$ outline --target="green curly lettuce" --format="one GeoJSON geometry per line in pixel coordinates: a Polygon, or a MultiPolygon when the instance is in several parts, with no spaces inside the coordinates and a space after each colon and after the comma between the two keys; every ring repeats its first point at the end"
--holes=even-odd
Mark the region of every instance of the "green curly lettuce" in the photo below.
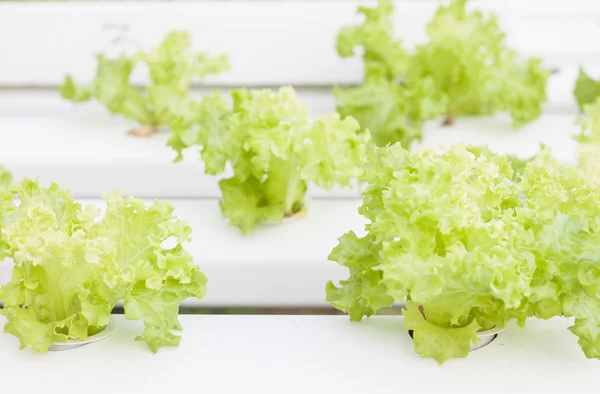
{"type": "Polygon", "coordinates": [[[550,72],[543,68],[539,59],[523,59],[505,45],[505,34],[500,29],[494,15],[486,19],[481,12],[466,12],[466,0],[454,0],[449,6],[440,6],[427,28],[429,42],[419,45],[412,54],[403,48],[400,40],[394,39],[392,17],[394,9],[391,0],[380,0],[375,8],[359,7],[358,11],[365,16],[363,25],[343,27],[337,38],[337,52],[342,57],[354,56],[356,47],[362,48],[364,68],[363,81],[359,87],[333,88],[339,111],[343,116],[352,116],[372,132],[373,140],[379,147],[398,142],[408,148],[421,139],[424,122],[446,114],[445,125],[451,125],[455,116],[472,115],[487,115],[502,111],[511,113],[515,128],[540,117],[546,97],[546,85],[550,72]]]}
{"type": "Polygon", "coordinates": [[[249,91],[242,88],[231,92],[232,101],[228,101],[218,93],[203,97],[199,103],[191,104],[188,113],[175,122],[169,145],[178,152],[179,160],[183,150],[198,145],[205,167],[205,172],[212,174],[221,174],[228,163],[233,170],[233,177],[219,181],[222,194],[221,209],[224,216],[244,234],[250,233],[261,222],[279,223],[286,217],[298,216],[306,213],[305,196],[309,182],[328,190],[336,186],[347,187],[363,175],[363,166],[367,159],[369,135],[368,131],[361,131],[358,122],[350,117],[343,118],[338,114],[324,115],[310,121],[308,111],[297,99],[295,92],[292,87],[283,87],[276,92],[269,90],[249,91]]]}
{"type": "Polygon", "coordinates": [[[130,57],[123,55],[115,59],[110,59],[101,54],[97,55],[98,64],[95,78],[91,83],[83,85],[76,84],[70,75],[66,76],[65,83],[59,88],[63,98],[76,102],[85,102],[94,98],[106,107],[111,113],[122,115],[141,124],[135,135],[146,135],[155,131],[157,127],[169,125],[173,118],[185,105],[192,83],[196,79],[202,79],[211,74],[227,71],[230,67],[227,56],[223,55],[212,57],[200,53],[192,53],[189,34],[185,32],[170,32],[159,46],[148,52],[141,51],[130,57]],[[131,85],[130,80],[131,73],[138,64],[143,64],[148,67],[150,82],[142,89],[131,85]]]}
{"type": "Polygon", "coordinates": [[[100,331],[108,324],[111,312],[118,301],[123,300],[126,319],[143,320],[146,329],[137,339],[145,342],[154,353],[163,346],[178,346],[181,338],[171,331],[182,329],[177,317],[180,302],[189,297],[204,297],[207,279],[193,262],[192,256],[184,250],[183,243],[190,241],[191,227],[173,216],[174,206],[160,201],[147,207],[142,200],[121,197],[118,192],[105,195],[106,207],[103,214],[93,208],[77,203],[69,193],[54,183],[46,189],[32,180],[25,179],[2,194],[3,208],[0,214],[0,244],[2,257],[11,258],[15,263],[10,281],[0,288],[0,298],[4,305],[0,313],[8,319],[3,331],[18,337],[22,349],[28,347],[45,354],[53,343],[64,343],[70,339],[84,339],[100,331]]]}
{"type": "Polygon", "coordinates": [[[580,339],[579,343],[588,357],[600,357],[600,342],[594,332],[600,332],[600,295],[598,291],[600,259],[600,216],[595,203],[600,197],[600,186],[578,169],[562,166],[545,148],[525,166],[520,176],[516,176],[507,157],[494,154],[485,147],[455,145],[448,148],[428,148],[410,152],[396,144],[387,148],[380,148],[378,158],[367,173],[368,184],[359,212],[368,220],[366,236],[359,238],[352,231],[342,236],[328,258],[348,268],[351,276],[337,285],[330,281],[326,286],[327,299],[335,307],[350,314],[352,321],[376,314],[378,309],[407,300],[404,316],[405,327],[413,332],[416,353],[442,363],[449,359],[466,357],[473,346],[479,343],[477,332],[504,327],[512,319],[523,325],[528,317],[547,318],[564,315],[576,317],[575,324],[571,329],[580,339]]]}
{"type": "Polygon", "coordinates": [[[440,7],[427,27],[429,42],[417,47],[409,65],[406,77],[407,81],[424,78],[432,78],[437,92],[447,97],[447,103],[445,113],[448,118],[466,115],[486,115],[505,111],[510,113],[515,127],[533,121],[541,115],[543,104],[546,100],[546,86],[550,71],[543,68],[540,59],[523,59],[513,50],[507,47],[504,33],[500,30],[495,14],[486,18],[480,11],[469,12],[466,10],[467,0],[454,0],[450,5],[440,7]]]}
{"type": "Polygon", "coordinates": [[[355,55],[355,48],[362,48],[364,67],[364,77],[361,85],[357,87],[335,87],[334,91],[339,113],[343,116],[351,116],[358,120],[362,127],[370,130],[375,145],[382,146],[399,141],[408,148],[413,142],[421,140],[424,120],[433,119],[443,113],[445,106],[445,98],[436,93],[432,78],[415,79],[410,82],[404,80],[410,61],[411,54],[401,46],[401,41],[394,39],[392,17],[395,8],[390,0],[379,0],[377,8],[359,7],[358,12],[364,15],[364,24],[357,26],[347,26],[342,28],[339,33],[336,46],[338,54],[342,57],[350,57],[355,55]]]}

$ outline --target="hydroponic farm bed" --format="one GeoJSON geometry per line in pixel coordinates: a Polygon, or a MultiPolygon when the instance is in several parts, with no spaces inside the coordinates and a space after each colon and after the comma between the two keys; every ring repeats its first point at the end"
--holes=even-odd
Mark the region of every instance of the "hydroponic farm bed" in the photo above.
{"type": "Polygon", "coordinates": [[[68,393],[175,392],[228,393],[433,393],[595,393],[600,391],[600,281],[598,245],[600,187],[596,187],[600,138],[600,102],[582,108],[580,97],[600,94],[600,24],[600,4],[589,0],[472,0],[464,7],[495,13],[499,26],[471,13],[461,31],[462,1],[453,0],[454,11],[439,6],[450,1],[396,0],[359,2],[374,8],[358,9],[355,0],[161,1],[130,2],[0,2],[0,328],[0,394],[18,392],[68,393]],[[97,342],[57,352],[67,338],[102,338],[97,342]],[[443,46],[455,38],[485,43],[453,59],[466,45],[443,46]],[[448,82],[460,74],[467,94],[448,82]],[[127,133],[140,130],[160,130],[144,138],[127,133]],[[477,55],[492,48],[497,64],[477,55]],[[470,56],[473,73],[459,72],[470,56]],[[478,337],[492,342],[474,351],[478,337]],[[127,57],[136,52],[136,69],[127,57]],[[537,155],[528,165],[517,161],[537,155]],[[477,34],[462,34],[475,25],[477,34]]]}

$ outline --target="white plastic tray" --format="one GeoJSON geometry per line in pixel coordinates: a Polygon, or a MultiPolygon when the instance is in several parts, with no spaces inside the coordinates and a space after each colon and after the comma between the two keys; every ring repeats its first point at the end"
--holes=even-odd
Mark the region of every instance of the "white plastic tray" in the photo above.
{"type": "Polygon", "coordinates": [[[85,392],[122,392],[132,385],[139,392],[152,393],[201,391],[207,393],[342,393],[349,394],[376,393],[432,394],[447,393],[475,394],[538,393],[549,394],[570,392],[594,393],[600,371],[600,361],[586,359],[576,342],[577,338],[568,331],[569,320],[556,318],[549,321],[530,321],[524,330],[511,325],[491,344],[470,354],[468,358],[451,360],[440,366],[433,359],[424,359],[414,353],[412,341],[405,330],[400,317],[377,317],[358,323],[351,323],[346,316],[233,316],[189,315],[179,317],[184,329],[180,348],[164,348],[153,355],[145,344],[133,340],[143,329],[142,323],[127,321],[119,315],[116,332],[105,340],[76,349],[44,355],[18,350],[18,340],[12,336],[0,334],[0,364],[2,392],[10,392],[11,385],[44,385],[45,394],[63,393],[74,389],[71,385],[85,386],[85,392]]]}

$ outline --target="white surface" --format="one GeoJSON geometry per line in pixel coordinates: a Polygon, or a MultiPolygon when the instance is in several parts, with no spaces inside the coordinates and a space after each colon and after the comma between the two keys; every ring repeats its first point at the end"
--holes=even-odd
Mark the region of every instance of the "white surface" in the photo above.
{"type": "Polygon", "coordinates": [[[576,342],[577,338],[567,330],[570,321],[559,319],[544,321],[532,320],[523,330],[512,325],[488,346],[471,353],[468,358],[451,360],[441,366],[431,359],[424,359],[414,353],[413,346],[400,317],[377,317],[354,324],[344,316],[193,316],[180,316],[184,330],[180,348],[162,348],[157,354],[152,354],[143,343],[133,341],[143,330],[141,322],[128,322],[119,316],[118,327],[112,336],[100,342],[69,351],[43,355],[18,349],[18,340],[12,336],[0,334],[0,366],[2,391],[13,385],[45,384],[44,393],[51,394],[69,392],[67,385],[86,385],[85,393],[121,393],[126,385],[136,385],[136,392],[157,393],[171,392],[236,393],[339,393],[350,394],[373,393],[433,394],[446,393],[474,394],[539,393],[596,393],[600,361],[586,359],[576,342]]]}
{"type": "Polygon", "coordinates": [[[529,157],[539,151],[540,143],[544,143],[551,148],[554,155],[564,163],[570,165],[576,165],[577,161],[575,150],[578,143],[571,137],[580,132],[580,127],[575,122],[575,116],[546,114],[534,122],[516,130],[511,127],[511,120],[509,116],[501,115],[490,117],[481,117],[457,118],[453,127],[441,127],[435,122],[430,122],[426,128],[421,146],[447,146],[454,143],[469,143],[477,145],[486,144],[493,150],[502,154],[516,154],[523,158],[529,157]]]}
{"type": "MultiPolygon", "coordinates": [[[[195,48],[202,51],[229,54],[233,68],[230,72],[207,79],[206,84],[235,86],[250,84],[325,84],[357,82],[361,76],[362,64],[358,57],[345,60],[338,57],[335,50],[335,39],[340,27],[361,20],[356,14],[357,0],[294,1],[102,2],[20,2],[0,4],[0,86],[55,86],[61,83],[66,73],[73,73],[80,81],[90,78],[95,70],[95,54],[99,52],[115,53],[156,46],[168,30],[177,29],[191,31],[195,48]],[[126,44],[113,44],[123,26],[127,28],[124,37],[126,44]]],[[[526,55],[542,57],[549,66],[571,66],[584,63],[600,65],[600,41],[592,39],[600,34],[600,3],[591,0],[476,0],[469,7],[497,11],[501,26],[506,31],[509,44],[526,55]]],[[[402,37],[408,48],[426,40],[425,28],[439,1],[399,0],[394,20],[396,35],[402,37]]],[[[138,72],[133,80],[140,82],[145,79],[144,72],[138,72]]]]}
{"type": "MultiPolygon", "coordinates": [[[[176,207],[175,215],[189,223],[193,230],[193,240],[187,248],[208,278],[207,295],[202,301],[191,299],[184,302],[184,306],[325,306],[325,283],[329,280],[345,279],[348,275],[347,270],[335,263],[327,260],[328,255],[337,243],[337,239],[350,229],[363,234],[365,221],[357,212],[359,200],[309,201],[308,214],[296,222],[278,226],[262,226],[246,237],[242,236],[237,228],[229,225],[222,217],[216,200],[173,200],[176,207]]],[[[12,265],[6,262],[0,265],[0,285],[9,281],[12,265]]],[[[94,206],[103,207],[104,203],[98,200],[93,201],[81,200],[85,203],[91,202],[94,206]]]]}

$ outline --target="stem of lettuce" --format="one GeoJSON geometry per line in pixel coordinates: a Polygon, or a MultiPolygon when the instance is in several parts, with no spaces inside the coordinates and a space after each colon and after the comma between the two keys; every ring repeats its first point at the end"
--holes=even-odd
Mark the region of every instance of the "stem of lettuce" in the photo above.
{"type": "Polygon", "coordinates": [[[447,114],[442,124],[444,126],[449,127],[454,125],[454,121],[455,121],[454,117],[450,114],[447,114]]]}
{"type": "Polygon", "coordinates": [[[267,198],[271,204],[282,204],[284,208],[284,217],[292,216],[302,210],[304,206],[304,198],[307,188],[306,182],[300,178],[297,163],[297,159],[295,153],[290,153],[290,158],[286,160],[279,158],[272,159],[268,178],[265,184],[267,198]]]}

